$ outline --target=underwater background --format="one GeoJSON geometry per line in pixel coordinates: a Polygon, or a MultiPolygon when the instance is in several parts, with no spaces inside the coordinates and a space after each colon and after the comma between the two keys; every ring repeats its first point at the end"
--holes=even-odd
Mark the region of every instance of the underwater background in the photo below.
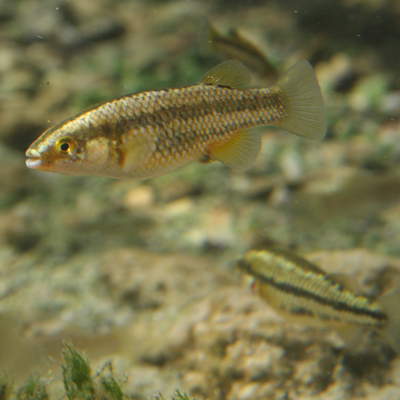
{"type": "Polygon", "coordinates": [[[400,73],[400,2],[392,0],[305,0],[265,1],[187,0],[157,1],[117,0],[14,1],[0,0],[0,370],[18,383],[31,374],[39,374],[53,399],[62,394],[61,355],[64,339],[89,356],[93,370],[112,359],[116,375],[129,374],[122,391],[133,399],[145,399],[160,391],[168,398],[176,388],[197,399],[400,399],[400,359],[377,335],[367,334],[354,352],[344,351],[339,336],[333,331],[297,325],[282,318],[250,290],[233,269],[234,259],[250,249],[277,245],[292,249],[331,273],[345,272],[355,277],[367,295],[374,297],[400,285],[400,73]],[[204,165],[193,163],[167,175],[146,181],[122,181],[98,177],[72,177],[29,170],[25,165],[25,150],[47,128],[95,103],[133,92],[196,84],[209,69],[228,58],[240,59],[251,70],[253,87],[271,86],[277,77],[298,60],[307,58],[314,67],[324,96],[328,126],[327,136],[320,142],[307,141],[273,127],[263,128],[262,149],[253,167],[242,173],[218,163],[204,165]]]}

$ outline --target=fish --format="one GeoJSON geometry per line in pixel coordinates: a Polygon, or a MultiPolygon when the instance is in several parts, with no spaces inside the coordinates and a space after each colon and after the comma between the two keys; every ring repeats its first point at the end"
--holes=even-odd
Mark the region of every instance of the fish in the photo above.
{"type": "Polygon", "coordinates": [[[311,326],[326,327],[336,329],[345,342],[345,346],[352,348],[359,342],[364,330],[372,330],[380,334],[395,351],[400,355],[400,291],[396,289],[374,300],[362,294],[356,282],[350,275],[342,274],[328,274],[316,265],[290,252],[280,249],[265,249],[263,250],[250,250],[245,255],[238,258],[236,262],[237,267],[252,278],[252,286],[259,295],[280,314],[296,322],[311,326]]]}
{"type": "Polygon", "coordinates": [[[241,31],[234,27],[225,34],[219,32],[212,23],[208,22],[207,25],[207,31],[205,43],[206,51],[219,53],[230,59],[237,59],[242,62],[258,75],[269,80],[275,81],[278,74],[278,68],[271,62],[264,49],[263,49],[241,31]]]}
{"type": "Polygon", "coordinates": [[[162,176],[191,162],[209,163],[219,161],[234,169],[243,170],[250,168],[258,155],[261,145],[261,132],[254,127],[273,125],[304,138],[318,140],[325,136],[326,126],[322,94],[312,66],[305,60],[299,61],[284,74],[272,88],[244,89],[250,82],[250,75],[246,67],[236,59],[220,63],[209,71],[196,86],[148,91],[127,95],[95,105],[70,118],[63,121],[45,131],[26,151],[26,164],[28,168],[44,171],[57,172],[69,175],[95,175],[121,179],[147,179],[162,176]]]}

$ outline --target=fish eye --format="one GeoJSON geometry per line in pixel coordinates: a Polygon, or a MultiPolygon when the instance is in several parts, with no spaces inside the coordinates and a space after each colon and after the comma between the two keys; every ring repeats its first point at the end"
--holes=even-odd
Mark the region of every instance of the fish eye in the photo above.
{"type": "Polygon", "coordinates": [[[60,145],[60,150],[63,151],[68,151],[70,147],[68,143],[66,142],[62,143],[60,145]]]}
{"type": "Polygon", "coordinates": [[[57,141],[56,146],[57,151],[61,154],[67,155],[74,151],[75,147],[75,144],[73,140],[69,138],[62,138],[57,141]]]}

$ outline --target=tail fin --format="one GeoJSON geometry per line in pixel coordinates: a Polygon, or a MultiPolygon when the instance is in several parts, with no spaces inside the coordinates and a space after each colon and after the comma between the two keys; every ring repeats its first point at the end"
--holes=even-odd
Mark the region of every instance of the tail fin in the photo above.
{"type": "Polygon", "coordinates": [[[387,314],[388,316],[388,325],[381,333],[388,343],[400,356],[400,290],[397,289],[378,299],[378,303],[387,314]]]}
{"type": "Polygon", "coordinates": [[[325,135],[327,127],[325,118],[323,100],[319,85],[313,68],[305,59],[294,64],[278,81],[275,86],[284,92],[287,102],[285,105],[288,111],[288,117],[274,124],[294,134],[304,138],[316,140],[320,139],[325,135]]]}

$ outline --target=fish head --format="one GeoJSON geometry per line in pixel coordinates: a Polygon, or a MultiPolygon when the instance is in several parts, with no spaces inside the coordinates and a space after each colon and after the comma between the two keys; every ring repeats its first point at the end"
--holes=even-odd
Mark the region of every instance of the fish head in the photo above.
{"type": "Polygon", "coordinates": [[[31,145],[26,152],[27,159],[26,164],[28,168],[44,171],[61,173],[69,175],[84,175],[95,174],[101,171],[106,164],[109,154],[109,148],[108,144],[109,140],[104,137],[86,131],[85,127],[77,127],[76,121],[71,121],[61,123],[47,130],[34,142],[31,145]]]}

